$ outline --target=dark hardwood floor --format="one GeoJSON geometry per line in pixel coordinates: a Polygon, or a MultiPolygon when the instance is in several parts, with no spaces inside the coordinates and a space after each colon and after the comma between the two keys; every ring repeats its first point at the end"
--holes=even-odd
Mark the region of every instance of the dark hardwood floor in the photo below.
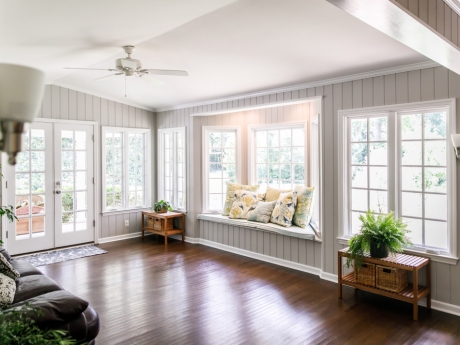
{"type": "Polygon", "coordinates": [[[99,245],[109,254],[101,255],[40,267],[43,272],[54,279],[66,289],[89,301],[91,306],[100,314],[101,328],[97,341],[98,345],[132,344],[324,344],[459,344],[460,317],[421,308],[419,321],[412,321],[412,305],[364,292],[355,297],[353,289],[344,287],[344,300],[337,300],[337,285],[315,276],[199,245],[194,245],[171,240],[167,249],[152,235],[143,240],[139,238],[99,245]]]}

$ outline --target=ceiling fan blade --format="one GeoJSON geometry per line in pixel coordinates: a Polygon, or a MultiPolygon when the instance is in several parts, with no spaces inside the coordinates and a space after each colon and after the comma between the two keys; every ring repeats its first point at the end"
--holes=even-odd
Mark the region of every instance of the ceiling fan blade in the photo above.
{"type": "Polygon", "coordinates": [[[147,74],[143,74],[143,76],[135,75],[142,79],[152,84],[153,85],[158,86],[166,84],[164,81],[147,74]]]}
{"type": "Polygon", "coordinates": [[[182,76],[188,76],[188,74],[186,71],[176,70],[169,70],[151,69],[143,69],[139,72],[144,72],[149,74],[158,75],[163,75],[182,76]]]}
{"type": "Polygon", "coordinates": [[[88,70],[96,70],[111,71],[119,71],[116,69],[105,69],[89,68],[74,68],[64,67],[64,69],[73,69],[88,70]]]}
{"type": "Polygon", "coordinates": [[[92,80],[95,81],[105,78],[117,75],[121,75],[124,73],[117,73],[113,74],[102,77],[92,80]]]}

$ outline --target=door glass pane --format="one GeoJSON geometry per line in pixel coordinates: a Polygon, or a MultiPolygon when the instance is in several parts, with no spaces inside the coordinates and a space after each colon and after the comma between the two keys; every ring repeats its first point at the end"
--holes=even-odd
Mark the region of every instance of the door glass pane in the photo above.
{"type": "Polygon", "coordinates": [[[72,150],[74,147],[73,135],[73,131],[62,131],[61,134],[61,148],[64,150],[72,150]]]}
{"type": "Polygon", "coordinates": [[[76,210],[86,210],[87,204],[87,192],[76,192],[76,210]]]}
{"type": "Polygon", "coordinates": [[[45,195],[43,194],[39,194],[41,195],[33,195],[31,196],[32,210],[32,214],[38,214],[45,213],[45,195]]]}
{"type": "Polygon", "coordinates": [[[74,166],[73,157],[73,151],[62,151],[61,155],[61,159],[62,167],[61,165],[62,170],[73,170],[74,166]]]}
{"type": "Polygon", "coordinates": [[[45,171],[45,152],[43,151],[31,151],[31,170],[34,171],[45,171]]]}
{"type": "Polygon", "coordinates": [[[26,152],[20,152],[17,156],[17,163],[15,167],[17,173],[18,172],[28,172],[29,170],[29,151],[24,151],[26,152]]]}
{"type": "Polygon", "coordinates": [[[63,233],[72,232],[74,231],[74,213],[63,213],[62,216],[62,231],[63,233]]]}
{"type": "Polygon", "coordinates": [[[15,179],[16,185],[16,194],[27,194],[30,192],[29,175],[30,174],[16,174],[16,181],[15,179]]]}
{"type": "Polygon", "coordinates": [[[87,176],[86,172],[77,172],[75,173],[76,177],[76,181],[75,186],[76,184],[76,190],[82,190],[86,189],[87,183],[87,176]]]}
{"type": "Polygon", "coordinates": [[[76,231],[85,230],[87,229],[87,213],[85,212],[76,212],[76,231]]]}
{"type": "Polygon", "coordinates": [[[31,129],[31,149],[34,150],[44,150],[45,148],[45,131],[42,129],[31,129]]]}
{"type": "Polygon", "coordinates": [[[78,170],[85,170],[86,168],[86,152],[84,151],[76,151],[75,154],[75,169],[78,170]]]}
{"type": "Polygon", "coordinates": [[[29,215],[30,213],[30,206],[29,208],[30,202],[30,198],[29,194],[24,196],[16,196],[15,213],[16,216],[22,216],[29,215]]]}
{"type": "Polygon", "coordinates": [[[85,150],[86,148],[86,132],[84,131],[75,131],[75,149],[78,150],[85,150]]]}
{"type": "Polygon", "coordinates": [[[19,218],[19,219],[15,221],[16,227],[15,225],[16,233],[16,239],[27,238],[29,238],[29,232],[30,234],[29,227],[30,227],[29,222],[29,218],[19,218]]]}
{"type": "Polygon", "coordinates": [[[43,173],[32,173],[31,176],[32,185],[31,192],[34,193],[44,193],[45,191],[45,174],[43,173]]]}
{"type": "Polygon", "coordinates": [[[33,237],[42,236],[45,234],[45,216],[39,216],[37,217],[32,217],[32,235],[33,237]]]}
{"type": "Polygon", "coordinates": [[[61,197],[62,206],[62,210],[63,212],[72,211],[74,210],[74,193],[72,192],[70,193],[63,193],[61,194],[62,198],[61,197]]]}
{"type": "Polygon", "coordinates": [[[74,190],[74,173],[72,172],[64,172],[66,173],[62,173],[62,182],[61,180],[62,190],[65,191],[69,191],[74,190]]]}

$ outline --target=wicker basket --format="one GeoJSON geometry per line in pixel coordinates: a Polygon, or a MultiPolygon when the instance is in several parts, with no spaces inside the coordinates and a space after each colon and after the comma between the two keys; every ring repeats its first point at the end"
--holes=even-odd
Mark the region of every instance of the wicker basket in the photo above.
{"type": "Polygon", "coordinates": [[[368,286],[375,287],[376,275],[376,273],[375,264],[367,263],[362,263],[361,268],[358,270],[356,267],[356,262],[354,265],[354,271],[355,281],[356,283],[368,286]]]}
{"type": "Polygon", "coordinates": [[[376,268],[376,287],[381,289],[390,291],[398,293],[408,286],[408,271],[395,268],[377,265],[376,268]]]}
{"type": "Polygon", "coordinates": [[[165,224],[167,224],[167,229],[168,231],[173,229],[173,223],[171,219],[169,222],[166,222],[166,220],[161,218],[151,217],[147,217],[147,227],[150,228],[151,228],[157,231],[165,231],[166,229],[165,224]]]}

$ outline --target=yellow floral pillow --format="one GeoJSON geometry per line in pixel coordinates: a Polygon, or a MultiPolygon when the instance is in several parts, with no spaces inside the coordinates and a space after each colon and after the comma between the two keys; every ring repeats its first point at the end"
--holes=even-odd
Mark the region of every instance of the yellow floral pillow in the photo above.
{"type": "Polygon", "coordinates": [[[257,205],[259,201],[257,192],[252,192],[244,190],[236,190],[234,193],[235,200],[232,205],[232,207],[229,214],[229,218],[238,219],[247,219],[248,213],[256,209],[257,205]]]}
{"type": "Polygon", "coordinates": [[[253,192],[257,192],[259,188],[259,185],[242,185],[240,184],[227,182],[227,186],[226,199],[222,214],[223,216],[227,216],[230,214],[230,210],[232,209],[233,202],[235,201],[235,197],[234,194],[236,190],[245,190],[253,192]]]}
{"type": "Polygon", "coordinates": [[[277,201],[274,209],[272,213],[270,221],[275,224],[281,225],[287,227],[291,226],[296,207],[297,193],[293,191],[281,193],[277,201]]]}
{"type": "Polygon", "coordinates": [[[309,223],[311,219],[313,211],[313,205],[314,187],[296,186],[294,190],[297,194],[297,204],[295,213],[293,219],[293,223],[298,226],[305,228],[309,223]]]}
{"type": "Polygon", "coordinates": [[[277,201],[281,193],[292,191],[290,190],[282,190],[270,187],[269,185],[267,188],[267,190],[265,196],[265,202],[277,201]]]}

